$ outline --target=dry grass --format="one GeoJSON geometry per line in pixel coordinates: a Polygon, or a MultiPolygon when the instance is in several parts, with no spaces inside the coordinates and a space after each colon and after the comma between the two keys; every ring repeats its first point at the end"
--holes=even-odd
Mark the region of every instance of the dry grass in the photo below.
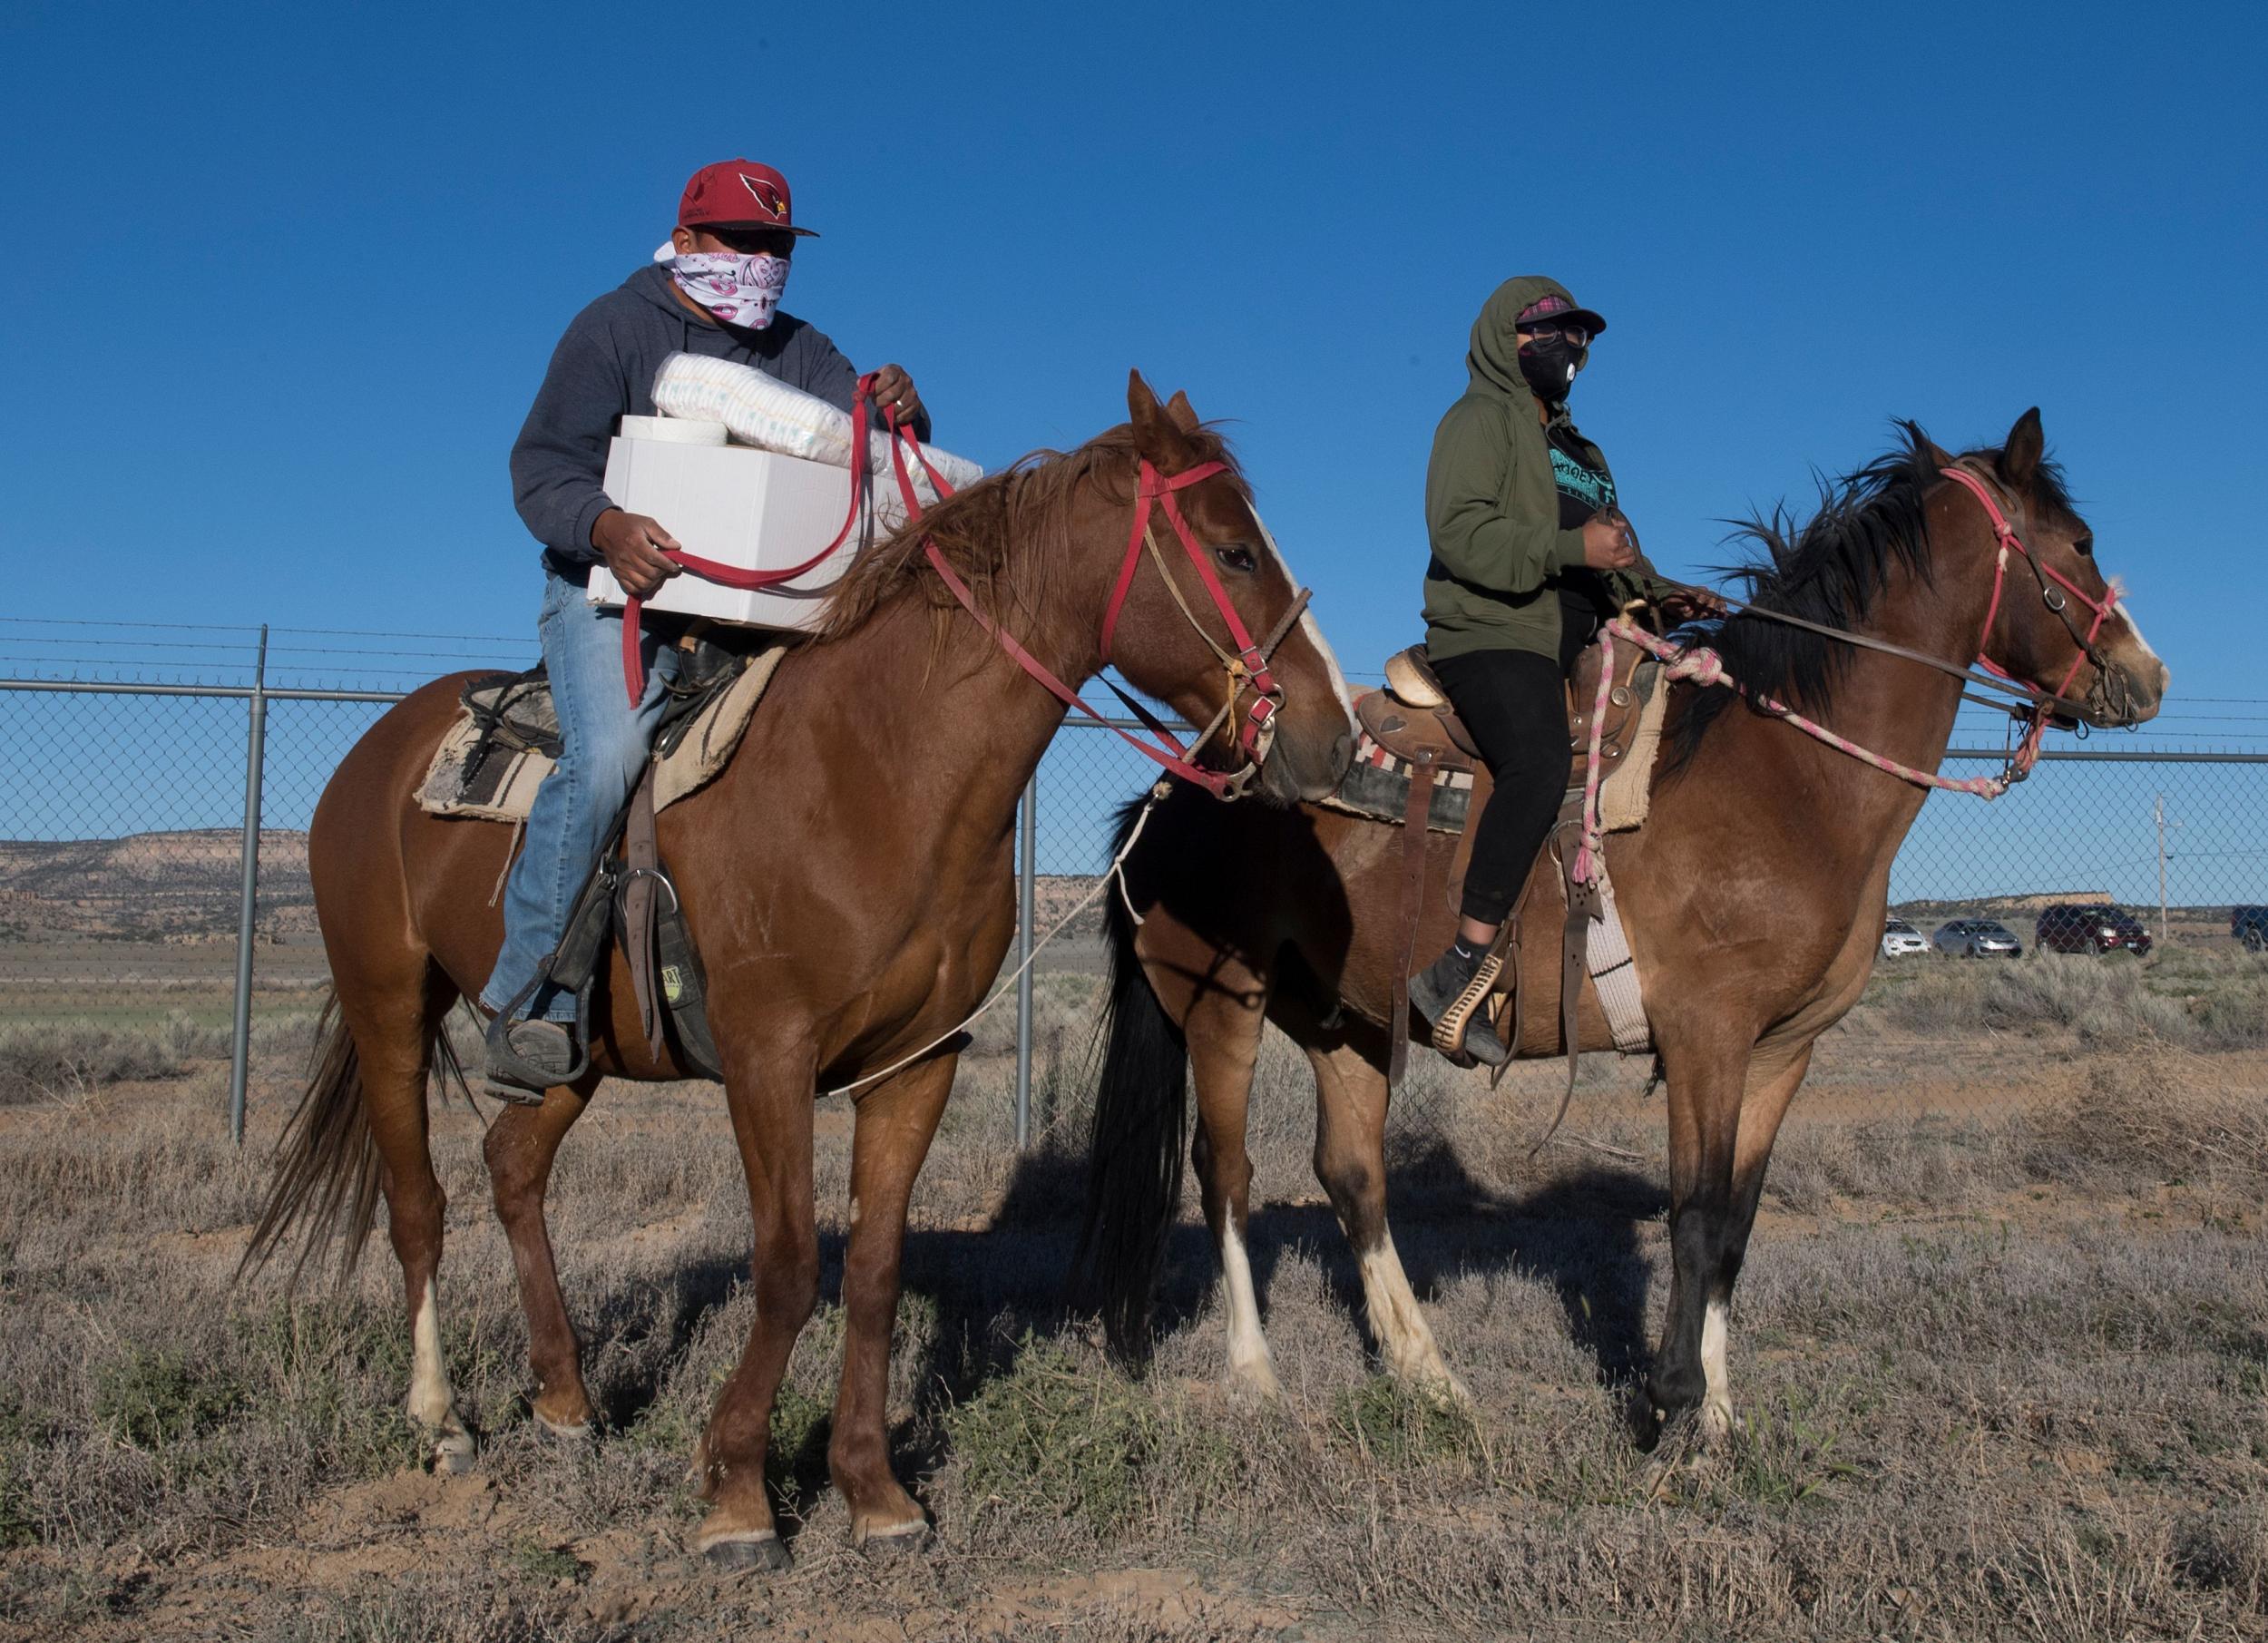
{"type": "MultiPolygon", "coordinates": [[[[823,1459],[842,1314],[826,1306],[798,1345],[776,1423],[774,1484],[789,1512],[798,1568],[775,1581],[713,1578],[679,1550],[698,1511],[681,1478],[692,1436],[750,1324],[745,1195],[713,1090],[610,1090],[562,1157],[553,1227],[607,1434],[585,1449],[544,1441],[523,1414],[524,1334],[467,1114],[438,1113],[435,1143],[450,1199],[444,1344],[484,1455],[473,1478],[425,1477],[399,1408],[408,1354],[387,1258],[336,1299],[225,1286],[265,1173],[220,1139],[220,1072],[70,1094],[0,1118],[0,1636],[313,1639],[673,1638],[740,1632],[828,1638],[1443,1637],[2113,1638],[2237,1635],[2268,1628],[2268,1275],[2255,1221],[2268,1178],[2268,1091],[2255,1057],[2153,1040],[2112,1051],[2056,1022],[1918,1039],[1894,980],[1822,1052],[1817,1109],[1790,1124],[1735,1315],[1732,1368],[1747,1430],[1721,1452],[1659,1470],[1623,1438],[1622,1390],[1658,1325],[1667,1262],[1657,1171],[1572,1145],[1526,1155],[1555,1072],[1523,1073],[1498,1092],[1428,1066],[1396,1143],[1395,1237],[1475,1413],[1453,1416],[1381,1379],[1353,1315],[1356,1274],[1308,1172],[1313,1095],[1296,1055],[1271,1042],[1254,1111],[1260,1172],[1252,1246],[1285,1398],[1256,1408],[1221,1389],[1222,1327],[1199,1227],[1177,1234],[1158,1363],[1139,1383],[1115,1372],[1057,1296],[1077,1206],[1081,1027],[1093,983],[1056,976],[1044,990],[1041,1148],[1012,1158],[1005,1039],[981,1036],[917,1197],[891,1393],[899,1463],[937,1516],[939,1543],[920,1560],[875,1565],[850,1550],[823,1459]],[[1941,1086],[1949,1042],[1979,1088],[2008,1098],[1921,1118],[1892,1093],[1941,1086]]],[[[1588,1068],[1572,1128],[1655,1159],[1662,1103],[1610,1062],[1588,1068]]],[[[839,1283],[847,1114],[821,1106],[827,1292],[839,1283]]],[[[275,1033],[254,1100],[266,1135],[286,1100],[288,1028],[275,1033]]]]}
{"type": "Polygon", "coordinates": [[[1910,959],[1878,965],[1869,995],[1895,1024],[1934,1033],[2070,1032],[2087,1044],[2116,1048],[2145,1041],[2200,1049],[2256,1048],[2268,1043],[2268,963],[2238,950],[2176,948],[2139,961],[2123,954],[2098,957],[2036,953],[2018,960],[1910,959]]]}

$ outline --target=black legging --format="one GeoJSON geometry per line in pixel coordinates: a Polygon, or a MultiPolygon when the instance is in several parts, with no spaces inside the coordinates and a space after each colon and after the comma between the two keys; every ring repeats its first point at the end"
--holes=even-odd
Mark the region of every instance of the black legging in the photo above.
{"type": "Polygon", "coordinates": [[[1550,831],[1561,804],[1571,763],[1563,681],[1588,635],[1569,614],[1560,660],[1516,650],[1483,650],[1435,660],[1432,666],[1490,769],[1494,788],[1480,817],[1461,898],[1463,916],[1491,924],[1501,924],[1511,910],[1550,831]]]}

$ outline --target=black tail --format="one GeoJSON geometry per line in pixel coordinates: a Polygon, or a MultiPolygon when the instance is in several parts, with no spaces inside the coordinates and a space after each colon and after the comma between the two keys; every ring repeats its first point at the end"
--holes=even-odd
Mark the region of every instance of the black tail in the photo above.
{"type": "MultiPolygon", "coordinates": [[[[338,1242],[337,1279],[342,1288],[352,1273],[373,1227],[381,1197],[380,1159],[365,1112],[357,1053],[333,996],[327,997],[318,1022],[308,1087],[277,1148],[275,1182],[237,1272],[239,1278],[265,1266],[296,1228],[302,1236],[289,1281],[295,1286],[311,1262],[318,1266],[333,1244],[338,1242]]],[[[443,1034],[438,1049],[452,1064],[455,1056],[443,1034]]]]}
{"type": "MultiPolygon", "coordinates": [[[[1103,1044],[1090,1140],[1087,1207],[1073,1271],[1073,1294],[1101,1312],[1111,1349],[1122,1361],[1138,1365],[1149,1356],[1152,1306],[1169,1232],[1180,1198],[1188,1101],[1188,1051],[1185,1038],[1153,993],[1135,949],[1136,925],[1121,895],[1113,891],[1105,910],[1111,984],[1096,1038],[1103,1044]]],[[[1121,809],[1112,851],[1121,849],[1141,807],[1139,801],[1121,809]]]]}

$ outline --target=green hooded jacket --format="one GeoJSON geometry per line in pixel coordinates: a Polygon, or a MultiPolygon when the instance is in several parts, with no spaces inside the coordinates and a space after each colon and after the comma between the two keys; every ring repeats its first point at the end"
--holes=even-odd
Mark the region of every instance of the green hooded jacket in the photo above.
{"type": "MultiPolygon", "coordinates": [[[[1423,588],[1428,653],[1435,659],[1487,649],[1524,650],[1558,658],[1561,621],[1560,589],[1564,572],[1585,576],[1582,533],[1559,528],[1559,502],[1539,402],[1516,364],[1518,313],[1548,294],[1575,299],[1555,280],[1530,275],[1507,280],[1488,298],[1471,332],[1468,391],[1446,412],[1436,430],[1426,478],[1425,512],[1432,553],[1423,588]]],[[[1643,557],[1629,572],[1604,573],[1605,591],[1618,605],[1637,592],[1633,572],[1653,573],[1643,557]]],[[[1560,404],[1550,407],[1553,422],[1579,439],[1560,404]]],[[[1596,445],[1581,441],[1592,462],[1607,469],[1596,445]]]]}

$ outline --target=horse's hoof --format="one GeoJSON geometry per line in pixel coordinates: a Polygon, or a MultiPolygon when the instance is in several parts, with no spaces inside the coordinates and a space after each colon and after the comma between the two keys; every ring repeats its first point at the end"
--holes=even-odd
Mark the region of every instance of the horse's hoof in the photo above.
{"type": "Polygon", "coordinates": [[[1457,1378],[1444,1370],[1425,1373],[1410,1377],[1406,1384],[1410,1391],[1442,1413],[1471,1417],[1478,1407],[1471,1394],[1457,1378]]]}
{"type": "Polygon", "coordinates": [[[731,1571],[782,1572],[792,1567],[792,1556],[775,1531],[756,1535],[719,1540],[703,1548],[700,1554],[712,1567],[731,1571]]]}
{"type": "Polygon", "coordinates": [[[1650,1453],[1657,1447],[1668,1420],[1667,1413],[1655,1405],[1650,1396],[1642,1389],[1632,1394],[1626,1402],[1624,1410],[1625,1426],[1634,1446],[1642,1452],[1650,1453]]]}
{"type": "Polygon", "coordinates": [[[462,1475],[473,1470],[475,1459],[475,1444],[470,1433],[460,1432],[445,1434],[435,1441],[431,1451],[432,1470],[435,1475],[462,1475]]]}
{"type": "Polygon", "coordinates": [[[926,1550],[934,1537],[930,1526],[925,1521],[870,1531],[859,1538],[858,1548],[868,1559],[882,1560],[926,1550]]]}
{"type": "Polygon", "coordinates": [[[595,1429],[592,1422],[587,1418],[571,1424],[557,1423],[545,1416],[540,1410],[533,1411],[534,1422],[545,1433],[565,1444],[575,1445],[586,1443],[595,1436],[595,1429]]]}
{"type": "Polygon", "coordinates": [[[1269,1361],[1264,1357],[1249,1363],[1232,1364],[1224,1383],[1231,1395],[1266,1405],[1274,1405],[1281,1400],[1283,1388],[1269,1361]]]}

